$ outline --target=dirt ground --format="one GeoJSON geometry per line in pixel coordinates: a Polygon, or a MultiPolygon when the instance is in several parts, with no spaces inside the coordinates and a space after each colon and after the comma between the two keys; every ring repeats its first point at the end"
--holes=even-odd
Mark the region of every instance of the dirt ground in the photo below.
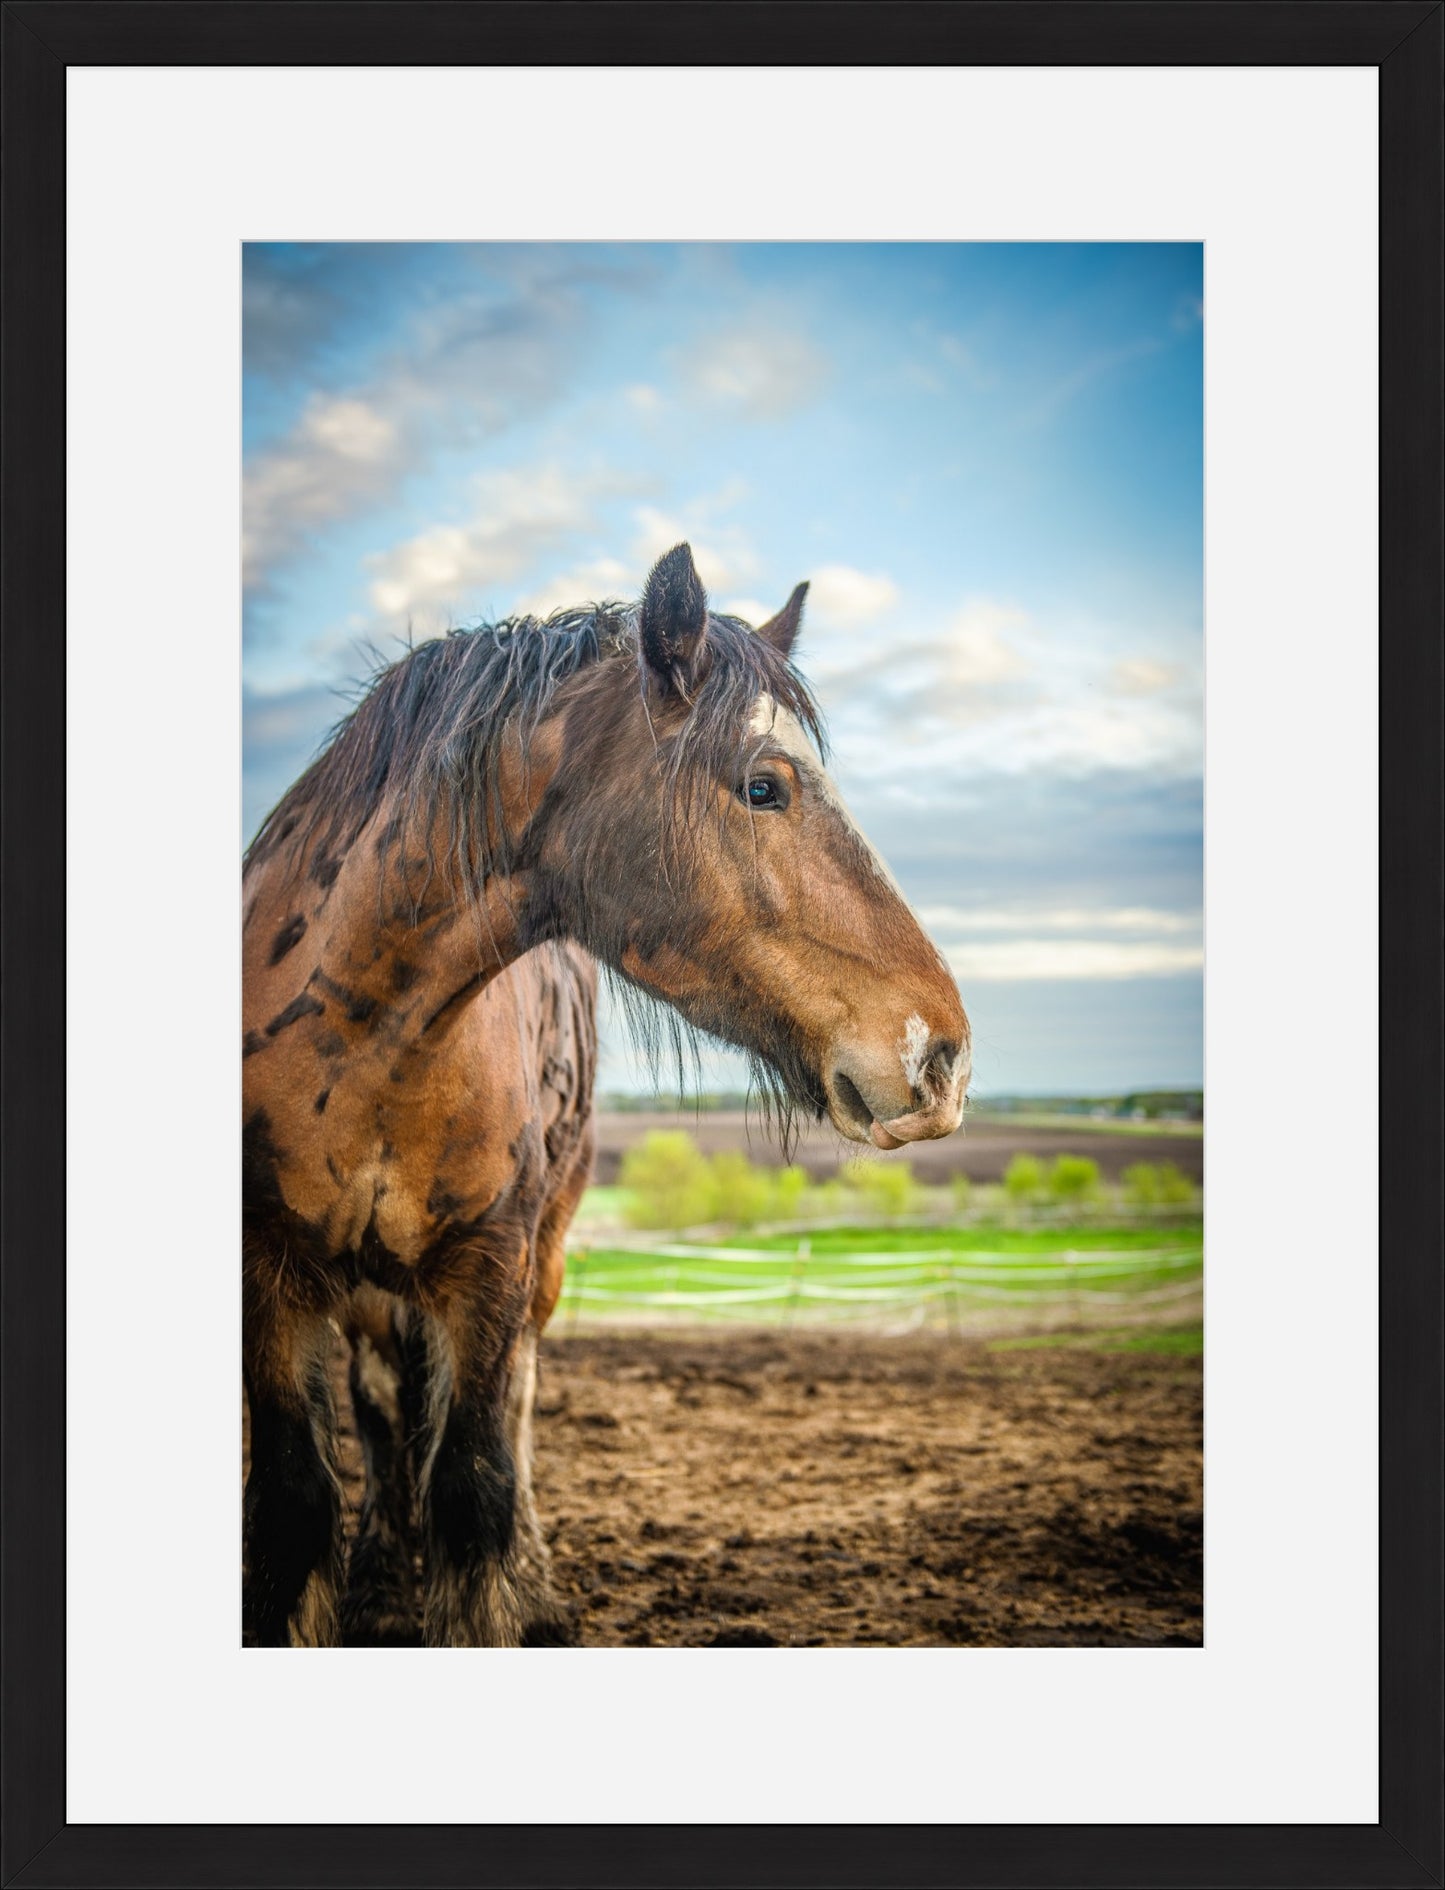
{"type": "MultiPolygon", "coordinates": [[[[1204,1143],[1202,1136],[1161,1132],[1147,1135],[1100,1129],[1082,1118],[1078,1127],[1042,1128],[1019,1126],[1003,1118],[969,1117],[962,1134],[910,1145],[893,1159],[906,1161],[922,1183],[937,1185],[961,1173],[978,1183],[1000,1181],[1014,1153],[1029,1153],[1047,1161],[1062,1153],[1083,1154],[1096,1161],[1105,1179],[1113,1180],[1132,1163],[1173,1161],[1196,1184],[1202,1179],[1204,1143]]],[[[615,1184],[624,1153],[652,1129],[684,1129],[708,1155],[724,1150],[742,1149],[759,1165],[779,1165],[784,1157],[765,1129],[739,1112],[683,1112],[598,1112],[597,1183],[615,1184]]],[[[832,1177],[841,1162],[860,1153],[829,1125],[804,1124],[794,1159],[816,1179],[832,1177]]]]}
{"type": "MultiPolygon", "coordinates": [[[[658,1331],[545,1340],[537,1422],[537,1499],[579,1645],[1191,1646],[1202,1643],[1201,1378],[1199,1358],[1055,1348],[997,1350],[946,1335],[878,1337],[832,1332],[736,1332],[692,1336],[658,1331]]],[[[360,1457],[347,1421],[342,1467],[350,1509],[360,1500],[360,1457]]]]}

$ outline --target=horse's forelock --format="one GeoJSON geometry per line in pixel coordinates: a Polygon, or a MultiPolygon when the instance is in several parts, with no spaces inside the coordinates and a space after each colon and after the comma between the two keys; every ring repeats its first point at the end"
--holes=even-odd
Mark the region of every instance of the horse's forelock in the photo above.
{"type": "Polygon", "coordinates": [[[821,757],[826,757],[826,737],[820,710],[805,680],[788,659],[738,618],[712,617],[708,633],[709,659],[668,745],[667,775],[675,817],[685,827],[710,798],[717,780],[731,778],[759,744],[755,720],[759,700],[767,698],[796,719],[821,757]]]}

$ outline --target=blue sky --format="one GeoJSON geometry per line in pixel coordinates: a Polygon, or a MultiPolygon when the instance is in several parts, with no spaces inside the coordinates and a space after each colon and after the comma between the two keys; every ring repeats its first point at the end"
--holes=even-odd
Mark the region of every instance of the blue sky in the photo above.
{"type": "MultiPolygon", "coordinates": [[[[979,1091],[1104,1089],[1202,1080],[1202,249],[1196,245],[247,245],[244,270],[245,837],[320,744],[374,647],[517,611],[636,594],[652,558],[687,537],[715,605],[757,620],[811,578],[801,662],[824,701],[840,786],[956,970],[975,1029],[979,1091]]],[[[601,1081],[612,1088],[647,1084],[609,1018],[601,1081]]]]}

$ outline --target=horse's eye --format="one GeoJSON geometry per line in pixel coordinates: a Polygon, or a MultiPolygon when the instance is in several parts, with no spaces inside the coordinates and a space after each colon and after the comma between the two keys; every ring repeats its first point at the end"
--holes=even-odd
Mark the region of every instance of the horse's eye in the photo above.
{"type": "Polygon", "coordinates": [[[776,783],[765,777],[751,777],[740,790],[740,796],[748,806],[754,809],[762,809],[778,807],[783,804],[778,792],[776,783]]]}

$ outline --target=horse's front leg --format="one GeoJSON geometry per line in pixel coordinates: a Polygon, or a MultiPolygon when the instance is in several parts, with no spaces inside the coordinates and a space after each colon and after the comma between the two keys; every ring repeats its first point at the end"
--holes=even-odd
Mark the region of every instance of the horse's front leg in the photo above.
{"type": "MultiPolygon", "coordinates": [[[[518,1476],[508,1429],[509,1384],[526,1305],[514,1290],[478,1298],[460,1297],[426,1320],[430,1344],[430,1438],[422,1490],[425,1565],[423,1619],[427,1646],[518,1646],[524,1623],[517,1552],[518,1476]]],[[[521,1261],[517,1262],[517,1284],[525,1278],[521,1261]]]]}
{"type": "Polygon", "coordinates": [[[425,1358],[417,1359],[404,1311],[390,1297],[368,1286],[354,1292],[345,1325],[351,1349],[350,1378],[351,1401],[366,1472],[366,1485],[356,1537],[351,1545],[342,1623],[344,1640],[350,1645],[394,1645],[414,1642],[417,1631],[415,1483],[413,1459],[424,1421],[416,1402],[425,1371],[425,1358]]]}
{"type": "Polygon", "coordinates": [[[560,1297],[564,1277],[566,1231],[590,1177],[593,1155],[591,1123],[580,1138],[570,1173],[545,1212],[536,1239],[533,1295],[528,1320],[518,1340],[509,1384],[508,1430],[517,1476],[517,1558],[524,1638],[527,1645],[570,1644],[574,1625],[554,1589],[550,1554],[535,1506],[533,1490],[533,1416],[537,1383],[539,1338],[560,1297]]]}
{"type": "Polygon", "coordinates": [[[523,1639],[526,1645],[571,1644],[573,1627],[555,1592],[552,1579],[551,1558],[536,1511],[532,1482],[533,1450],[533,1413],[537,1383],[538,1328],[529,1321],[519,1336],[509,1380],[506,1420],[516,1479],[515,1578],[522,1614],[523,1639]]]}
{"type": "Polygon", "coordinates": [[[250,1466],[244,1500],[245,1615],[259,1645],[335,1645],[338,1639],[338,1599],[342,1562],[341,1496],[335,1468],[335,1422],[328,1373],[332,1331],[322,1311],[297,1309],[276,1293],[264,1256],[248,1255],[244,1299],[243,1359],[250,1418],[250,1466]]]}

